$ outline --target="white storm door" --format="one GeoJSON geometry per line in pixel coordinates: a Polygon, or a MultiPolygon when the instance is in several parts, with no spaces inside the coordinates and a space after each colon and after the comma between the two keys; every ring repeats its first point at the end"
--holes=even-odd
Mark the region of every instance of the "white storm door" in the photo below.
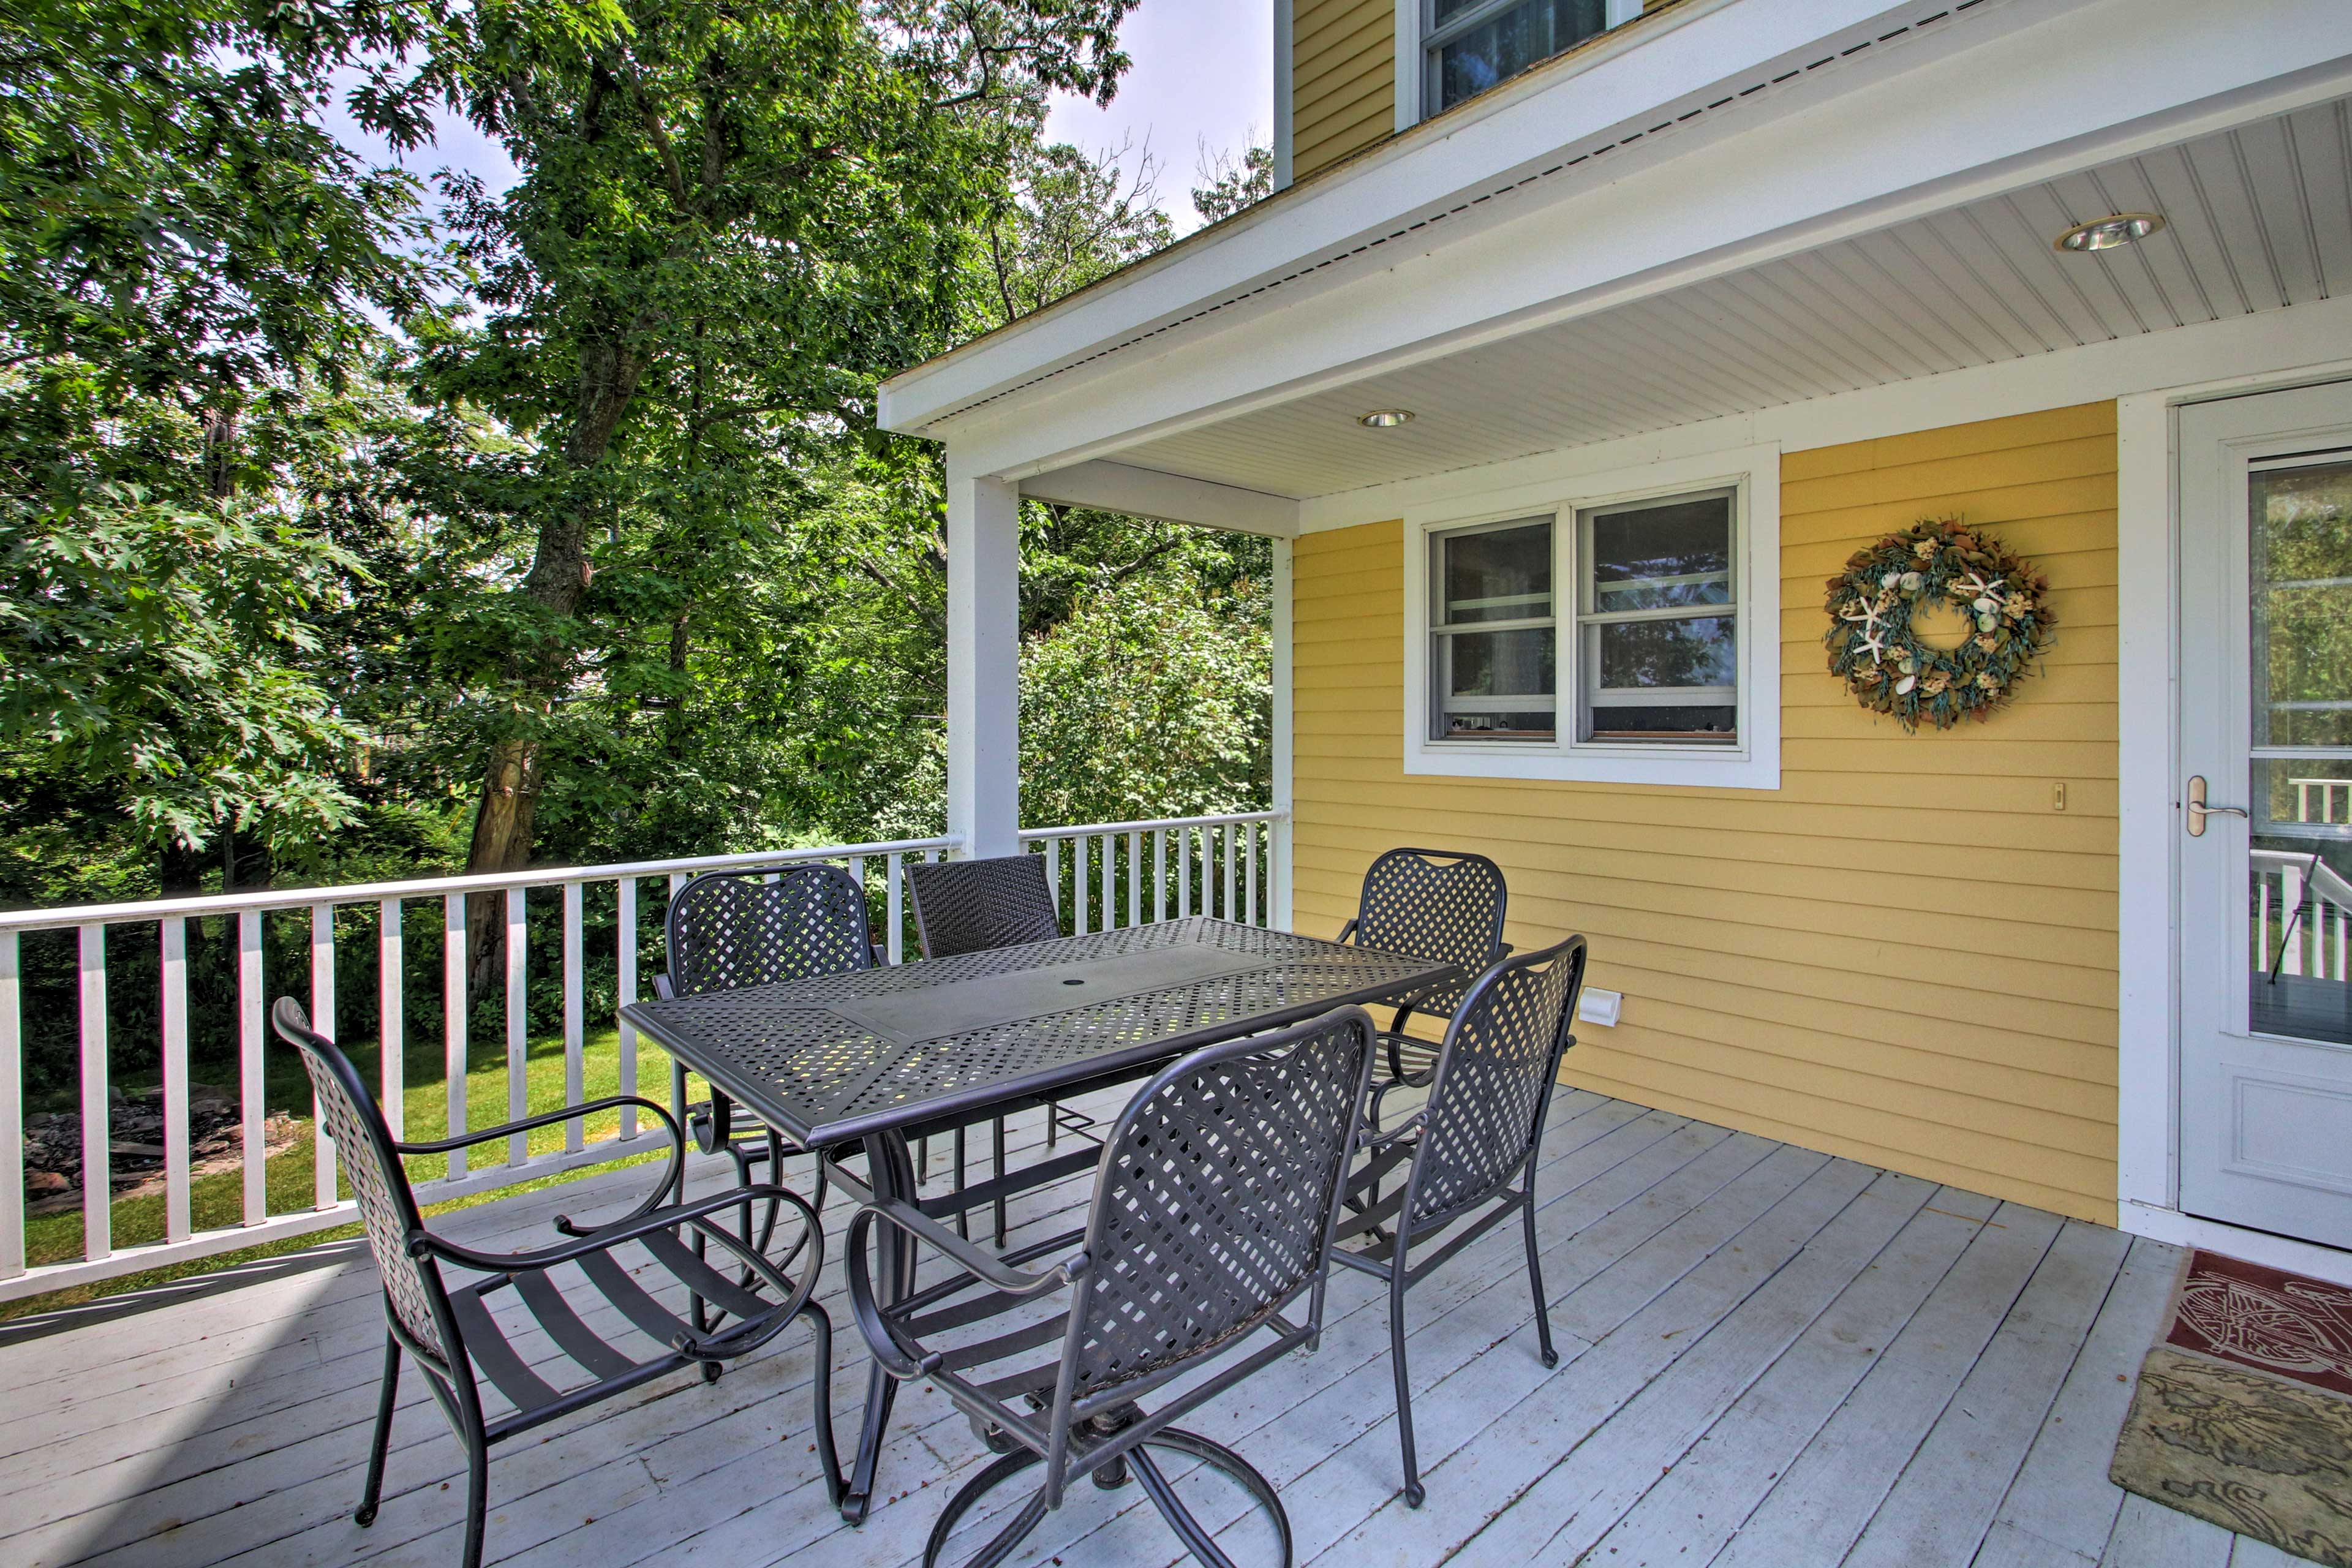
{"type": "Polygon", "coordinates": [[[2334,1247],[2352,1247],[2352,383],[2192,404],[2179,412],[2177,446],[2180,512],[2180,750],[2174,784],[2180,874],[2180,1206],[2185,1212],[2334,1247]]]}

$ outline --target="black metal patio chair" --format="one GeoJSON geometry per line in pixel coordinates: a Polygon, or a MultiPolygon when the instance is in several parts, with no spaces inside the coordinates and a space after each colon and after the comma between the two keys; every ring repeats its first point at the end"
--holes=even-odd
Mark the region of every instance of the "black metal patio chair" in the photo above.
{"type": "Polygon", "coordinates": [[[1110,1128],[1085,1229],[992,1254],[903,1202],[861,1209],[846,1238],[850,1294],[859,1324],[879,1364],[898,1379],[929,1378],[1003,1457],[982,1468],[946,1505],[926,1545],[926,1567],[937,1563],[957,1525],[989,1491],[1035,1465],[1045,1467],[1041,1488],[971,1561],[974,1568],[1000,1563],[1062,1500],[1073,1475],[1090,1472],[1100,1488],[1138,1481],[1184,1544],[1204,1564],[1232,1566],[1174,1491],[1154,1449],[1209,1467],[1241,1487],[1266,1514],[1290,1563],[1290,1524],[1271,1483],[1237,1454],[1171,1423],[1319,1334],[1339,1192],[1360,1124],[1376,1028],[1361,1008],[1346,1007],[1298,1025],[1187,1055],[1150,1081],[1110,1128]],[[958,1271],[893,1304],[877,1300],[867,1266],[868,1241],[932,1249],[958,1271]],[[1213,1357],[1227,1361],[1146,1412],[1139,1402],[1213,1357]],[[1027,1354],[1051,1347],[1055,1358],[1023,1367],[1027,1354]],[[1021,1267],[1052,1255],[1058,1260],[1034,1273],[1021,1267]],[[1297,1321],[1285,1312],[1302,1295],[1308,1300],[1297,1321]]]}
{"type": "Polygon", "coordinates": [[[356,1204],[385,1295],[385,1367],[357,1523],[371,1526],[377,1514],[403,1355],[415,1359],[468,1458],[463,1568],[478,1568],[483,1553],[489,1451],[496,1444],[674,1372],[697,1365],[712,1381],[724,1363],[761,1349],[797,1317],[806,1317],[814,1334],[815,1437],[828,1492],[837,1505],[843,1488],[830,1414],[831,1320],[811,1297],[823,1262],[824,1240],[816,1212],[796,1194],[774,1185],[727,1192],[685,1205],[661,1206],[685,1152],[677,1124],[661,1106],[638,1097],[613,1097],[427,1143],[395,1142],[371,1092],[338,1047],[310,1029],[301,1007],[287,997],[274,1006],[275,1030],[299,1051],[356,1204]],[[631,1104],[660,1120],[671,1136],[670,1169],[640,1205],[614,1222],[585,1229],[558,1216],[559,1243],[519,1253],[483,1252],[432,1232],[421,1218],[401,1156],[445,1152],[631,1104]],[[709,1217],[754,1200],[794,1210],[802,1230],[782,1266],[709,1217]],[[545,1344],[519,1340],[494,1316],[493,1297],[509,1290],[545,1344]],[[688,1233],[734,1256],[748,1278],[741,1283],[711,1268],[684,1239],[688,1233]],[[681,1289],[716,1320],[691,1327],[655,1295],[681,1289]],[[483,1378],[514,1408],[494,1419],[484,1409],[483,1378]],[[446,1264],[478,1276],[455,1286],[442,1276],[446,1264]]]}
{"type": "MultiPolygon", "coordinates": [[[[920,944],[927,960],[1059,938],[1063,933],[1043,857],[1021,854],[990,858],[909,864],[907,870],[920,944]]],[[[1095,1119],[1055,1102],[1047,1103],[1045,1126],[1047,1149],[1054,1149],[1063,1130],[1091,1137],[1095,1119]]],[[[961,1191],[966,1182],[965,1131],[959,1127],[954,1133],[953,1187],[961,1191]]],[[[1006,1158],[1004,1117],[991,1120],[995,1173],[1003,1175],[1006,1158]]],[[[1007,1200],[999,1196],[992,1205],[995,1243],[1003,1247],[1007,1235],[1007,1200]]]]}
{"type": "Polygon", "coordinates": [[[1534,1183],[1544,1122],[1562,1056],[1575,1043],[1570,1030],[1587,965],[1586,942],[1573,935],[1552,947],[1500,961],[1471,983],[1436,1051],[1426,1102],[1394,1129],[1365,1139],[1366,1162],[1350,1174],[1334,1262],[1375,1276],[1388,1283],[1391,1364],[1407,1503],[1417,1509],[1424,1500],[1415,1453],[1404,1342],[1405,1292],[1516,1211],[1520,1215],[1542,1364],[1557,1366],[1536,1244],[1534,1183]],[[1434,1249],[1416,1258],[1412,1249],[1431,1243],[1434,1249]],[[1401,1184],[1382,1190],[1401,1172],[1401,1184]]]}
{"type": "Polygon", "coordinates": [[[1405,1032],[1413,1014],[1450,1016],[1477,974],[1512,950],[1503,940],[1508,888],[1496,863],[1477,854],[1409,847],[1388,850],[1374,860],[1363,879],[1359,913],[1343,927],[1336,940],[1374,949],[1436,959],[1462,966],[1465,979],[1389,1000],[1397,1008],[1381,1041],[1383,1089],[1401,1084],[1425,1088],[1436,1047],[1405,1032]]]}
{"type": "MultiPolygon", "coordinates": [[[[871,968],[877,964],[864,890],[846,868],[815,863],[766,869],[709,873],[691,879],[672,897],[665,924],[667,972],[654,980],[657,995],[663,999],[871,968]]],[[[685,1068],[672,1060],[672,1094],[680,1120],[702,1152],[724,1151],[735,1164],[738,1185],[751,1185],[754,1165],[766,1163],[772,1179],[781,1183],[783,1158],[809,1152],[772,1129],[735,1129],[730,1105],[719,1097],[688,1104],[685,1068]]],[[[827,1196],[827,1177],[820,1159],[812,1188],[813,1204],[821,1211],[827,1196]]],[[[776,1215],[772,1206],[762,1226],[761,1247],[776,1215]]],[[[743,1235],[751,1235],[748,1214],[743,1235]]]]}

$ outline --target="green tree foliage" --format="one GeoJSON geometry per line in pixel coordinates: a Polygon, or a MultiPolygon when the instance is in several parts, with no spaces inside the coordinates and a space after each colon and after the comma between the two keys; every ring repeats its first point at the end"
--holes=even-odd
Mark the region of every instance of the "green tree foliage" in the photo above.
{"type": "Polygon", "coordinates": [[[368,313],[400,320],[422,309],[431,279],[410,249],[422,234],[412,180],[363,167],[319,127],[311,112],[334,69],[360,54],[397,48],[415,37],[422,13],[376,3],[288,7],[220,0],[158,7],[119,0],[13,4],[0,36],[0,763],[18,779],[71,777],[75,799],[105,799],[141,846],[183,856],[226,834],[266,845],[315,837],[348,821],[353,801],[336,778],[352,736],[311,669],[321,646],[307,619],[355,564],[305,522],[289,469],[302,435],[379,341],[368,313]]]}
{"type": "Polygon", "coordinates": [[[1273,193],[1274,154],[1269,146],[1255,144],[1247,147],[1237,160],[1224,152],[1204,161],[1200,172],[1203,184],[1190,192],[1192,207],[1204,223],[1215,223],[1254,205],[1273,193]]]}
{"type": "MultiPolygon", "coordinates": [[[[1038,136],[1046,88],[1107,98],[1123,64],[1113,32],[1127,0],[789,0],[749,13],[708,0],[536,0],[459,8],[243,9],[215,0],[164,16],[93,1],[29,12],[0,46],[0,897],[16,903],[452,871],[465,866],[669,856],[938,831],[943,814],[945,492],[937,450],[873,428],[879,376],[1036,309],[1169,242],[1149,181],[1038,136]],[[430,210],[406,175],[366,168],[318,128],[331,79],[362,120],[411,150],[452,109],[499,137],[522,175],[504,193],[455,179],[430,210]]],[[[1267,542],[1034,503],[1023,516],[1026,817],[1064,822],[1263,805],[1267,772],[1267,542]]],[[[187,934],[198,1054],[232,1037],[234,927],[194,921],[187,934]]],[[[47,1062],[70,1065],[70,941],[25,955],[47,1062]]],[[[436,910],[415,905],[409,945],[414,1037],[437,1027],[436,910]]],[[[151,1039],[153,985],[123,966],[153,961],[145,940],[116,951],[118,1035],[151,1039]]],[[[272,984],[299,985],[299,921],[264,932],[272,984]]],[[[497,973],[495,941],[476,941],[477,977],[497,973]]]]}

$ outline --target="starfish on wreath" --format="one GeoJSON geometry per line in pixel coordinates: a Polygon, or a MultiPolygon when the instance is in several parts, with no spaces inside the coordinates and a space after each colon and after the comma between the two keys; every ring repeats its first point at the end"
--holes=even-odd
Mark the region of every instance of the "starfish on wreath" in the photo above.
{"type": "Polygon", "coordinates": [[[1874,668],[1879,667],[1887,649],[1884,629],[1874,623],[1865,626],[1854,637],[1851,646],[1857,655],[1864,650],[1870,654],[1874,668]]]}
{"type": "Polygon", "coordinates": [[[1996,577],[1987,580],[1981,572],[1970,571],[1964,581],[1957,581],[1950,586],[1954,595],[1973,602],[1984,599],[1990,599],[1998,603],[2003,598],[2001,591],[2005,583],[2005,577],[1996,577]]]}

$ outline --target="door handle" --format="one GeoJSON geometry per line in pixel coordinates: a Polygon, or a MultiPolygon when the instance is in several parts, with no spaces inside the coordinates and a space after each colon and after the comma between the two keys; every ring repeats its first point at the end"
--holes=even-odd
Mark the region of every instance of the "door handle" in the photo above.
{"type": "Polygon", "coordinates": [[[2250,813],[2243,807],[2207,805],[2208,784],[2203,775],[2193,775],[2187,781],[2186,796],[2186,830],[2190,837],[2202,837],[2206,830],[2206,817],[2212,816],[2229,816],[2250,820],[2250,813]]]}

